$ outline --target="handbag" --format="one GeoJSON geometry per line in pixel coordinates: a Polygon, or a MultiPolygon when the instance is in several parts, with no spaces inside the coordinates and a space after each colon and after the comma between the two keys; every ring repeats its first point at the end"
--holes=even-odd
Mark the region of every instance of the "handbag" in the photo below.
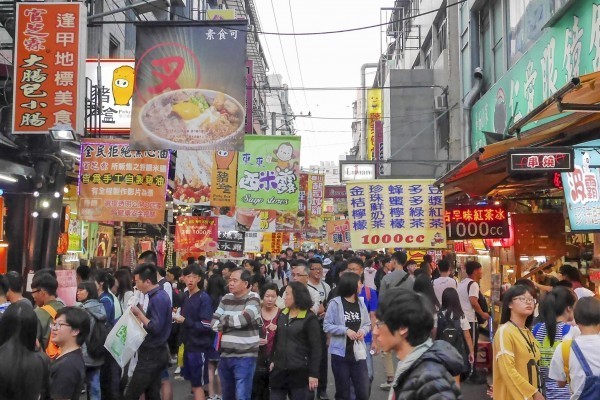
{"type": "Polygon", "coordinates": [[[131,311],[131,307],[128,307],[124,313],[109,333],[106,339],[104,346],[116,361],[118,365],[122,368],[128,363],[139,348],[146,337],[147,333],[140,322],[131,311]]]}
{"type": "Polygon", "coordinates": [[[366,354],[366,346],[364,340],[355,340],[353,346],[354,356],[356,361],[365,360],[366,360],[367,355],[366,354]]]}

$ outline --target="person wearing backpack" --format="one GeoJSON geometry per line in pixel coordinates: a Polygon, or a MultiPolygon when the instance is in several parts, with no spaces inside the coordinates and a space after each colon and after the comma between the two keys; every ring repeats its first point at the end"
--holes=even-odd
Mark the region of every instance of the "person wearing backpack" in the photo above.
{"type": "Polygon", "coordinates": [[[553,355],[548,375],[552,379],[556,380],[559,386],[564,386],[569,381],[572,394],[570,400],[596,400],[600,398],[600,354],[598,350],[600,346],[600,300],[594,297],[586,297],[579,300],[576,304],[574,312],[574,320],[582,333],[573,340],[565,338],[557,347],[553,355]]]}
{"type": "MultiPolygon", "coordinates": [[[[439,311],[437,314],[437,331],[436,340],[444,340],[450,343],[460,353],[463,358],[464,366],[462,373],[466,373],[470,372],[470,365],[475,361],[474,352],[474,348],[470,333],[470,325],[467,320],[460,304],[458,293],[455,289],[450,287],[445,289],[442,295],[442,300],[439,311]]],[[[458,385],[460,382],[460,374],[454,377],[458,385]]]]}
{"type": "MultiPolygon", "coordinates": [[[[112,357],[107,357],[101,368],[100,380],[102,396],[102,400],[118,400],[120,395],[119,391],[121,371],[120,367],[112,357]]],[[[98,300],[104,307],[106,315],[107,326],[110,330],[116,324],[115,311],[115,302],[110,290],[111,284],[114,280],[107,271],[98,271],[95,277],[95,281],[98,292],[98,300]]]]}
{"type": "Polygon", "coordinates": [[[52,360],[59,356],[60,352],[59,348],[54,343],[50,341],[51,325],[55,317],[57,312],[66,305],[56,298],[56,292],[58,287],[58,283],[56,278],[48,273],[44,272],[34,275],[31,286],[32,289],[31,294],[37,307],[34,310],[40,323],[38,337],[40,346],[52,360]]]}
{"type": "Polygon", "coordinates": [[[558,400],[570,398],[570,391],[568,385],[563,387],[559,386],[555,380],[548,377],[549,366],[556,348],[562,341],[569,331],[571,327],[570,323],[573,319],[573,311],[577,298],[573,292],[565,287],[555,287],[543,297],[539,305],[539,317],[540,321],[533,328],[533,333],[540,346],[541,357],[540,362],[540,372],[544,382],[546,390],[546,400],[558,400]]]}
{"type": "Polygon", "coordinates": [[[100,368],[104,363],[104,342],[109,331],[106,325],[106,313],[103,305],[97,299],[97,291],[95,283],[88,280],[78,283],[76,295],[77,300],[82,308],[87,311],[90,317],[90,332],[82,346],[83,357],[86,370],[86,383],[88,400],[101,400],[100,374],[100,368]]]}

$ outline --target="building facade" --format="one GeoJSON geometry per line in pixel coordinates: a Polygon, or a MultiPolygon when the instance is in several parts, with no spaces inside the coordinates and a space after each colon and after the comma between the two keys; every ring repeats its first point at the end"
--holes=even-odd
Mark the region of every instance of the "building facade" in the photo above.
{"type": "Polygon", "coordinates": [[[294,135],[294,118],[293,111],[289,102],[287,84],[283,84],[282,77],[280,74],[267,75],[270,90],[266,93],[266,102],[267,114],[269,117],[270,125],[265,134],[272,135],[294,135]]]}

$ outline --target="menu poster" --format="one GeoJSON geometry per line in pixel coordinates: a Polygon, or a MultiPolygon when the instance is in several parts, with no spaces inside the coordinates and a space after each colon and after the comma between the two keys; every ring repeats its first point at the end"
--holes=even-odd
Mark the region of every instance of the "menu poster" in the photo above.
{"type": "Polygon", "coordinates": [[[218,239],[218,221],[217,217],[203,216],[178,216],[176,222],[174,250],[178,252],[216,251],[218,247],[217,243],[218,239]]]}

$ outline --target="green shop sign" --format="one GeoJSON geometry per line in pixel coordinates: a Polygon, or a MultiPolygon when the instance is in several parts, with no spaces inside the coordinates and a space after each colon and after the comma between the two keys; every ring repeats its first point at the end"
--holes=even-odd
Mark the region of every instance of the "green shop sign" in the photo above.
{"type": "MultiPolygon", "coordinates": [[[[472,132],[471,141],[472,149],[477,149],[486,145],[486,141],[483,131],[503,133],[507,126],[519,120],[566,84],[570,79],[600,70],[600,1],[579,0],[556,22],[544,32],[540,38],[502,78],[473,106],[471,116],[472,132]]],[[[538,124],[534,122],[525,126],[524,131],[534,127],[538,124]]]]}

